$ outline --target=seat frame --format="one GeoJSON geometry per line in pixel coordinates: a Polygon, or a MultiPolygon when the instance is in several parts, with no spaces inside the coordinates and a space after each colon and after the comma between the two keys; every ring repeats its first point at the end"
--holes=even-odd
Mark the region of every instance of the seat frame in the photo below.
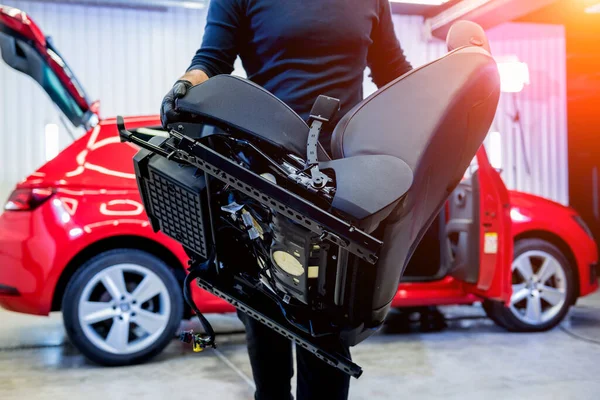
{"type": "MultiPolygon", "coordinates": [[[[145,141],[126,129],[122,117],[117,117],[117,124],[121,140],[135,144],[143,148],[135,157],[136,174],[143,203],[154,230],[169,234],[162,228],[165,223],[185,226],[190,216],[186,213],[172,215],[168,204],[163,211],[155,210],[152,202],[153,192],[161,190],[151,178],[153,174],[165,174],[164,178],[177,185],[181,184],[170,177],[164,169],[151,171],[153,157],[174,161],[180,165],[191,165],[203,172],[207,183],[210,177],[220,180],[259,202],[267,202],[282,214],[348,252],[371,265],[376,264],[383,242],[332,214],[319,208],[308,201],[235,163],[199,142],[175,131],[170,131],[170,138],[162,138],[158,141],[145,141]]],[[[215,243],[197,251],[191,250],[191,268],[212,261],[212,265],[203,266],[204,273],[197,278],[200,287],[224,299],[257,320],[297,343],[331,366],[356,378],[362,374],[362,368],[341,354],[328,352],[325,343],[288,323],[277,309],[268,315],[256,309],[272,306],[272,300],[262,292],[257,290],[250,296],[244,296],[233,289],[229,280],[220,278],[214,259],[209,253],[209,248],[214,248],[215,243]]],[[[184,244],[191,243],[195,240],[177,235],[174,239],[184,244]]],[[[200,230],[205,236],[206,244],[211,242],[206,229],[201,225],[200,230]]],[[[210,204],[210,190],[206,190],[204,204],[210,204]]],[[[213,240],[216,236],[213,224],[209,222],[213,240]]],[[[177,164],[171,163],[176,174],[180,169],[177,164]]],[[[343,286],[347,283],[341,279],[337,284],[343,286]]],[[[216,218],[208,207],[211,218],[216,218]]],[[[184,192],[190,188],[183,187],[184,192]]],[[[201,216],[196,220],[203,221],[201,216]]]]}

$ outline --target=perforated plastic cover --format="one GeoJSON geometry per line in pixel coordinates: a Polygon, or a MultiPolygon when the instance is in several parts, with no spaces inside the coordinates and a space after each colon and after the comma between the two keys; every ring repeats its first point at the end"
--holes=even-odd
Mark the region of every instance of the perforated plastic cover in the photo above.
{"type": "Polygon", "coordinates": [[[149,170],[149,178],[144,179],[150,203],[152,216],[158,221],[161,231],[181,243],[186,247],[203,257],[207,257],[205,232],[202,214],[202,204],[200,191],[181,185],[150,165],[149,170]]]}

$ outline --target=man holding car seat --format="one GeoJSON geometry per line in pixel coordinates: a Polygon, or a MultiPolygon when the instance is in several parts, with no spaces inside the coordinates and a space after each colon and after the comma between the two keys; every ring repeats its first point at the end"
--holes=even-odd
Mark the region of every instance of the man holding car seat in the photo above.
{"type": "MultiPolygon", "coordinates": [[[[412,69],[395,36],[388,0],[305,0],[298,2],[275,0],[211,0],[203,42],[186,74],[177,81],[164,100],[161,109],[161,118],[164,126],[179,119],[174,100],[184,96],[189,88],[219,74],[231,74],[236,57],[240,56],[249,78],[282,100],[306,120],[316,98],[321,94],[341,99],[341,110],[328,127],[333,128],[339,119],[363,98],[362,86],[365,67],[370,67],[374,83],[380,88],[412,69]]],[[[246,327],[249,354],[256,386],[256,399],[291,399],[291,380],[293,373],[292,342],[251,318],[239,313],[246,327]]],[[[298,388],[296,396],[300,399],[347,399],[350,376],[327,365],[306,350],[297,347],[298,388]]],[[[329,350],[350,357],[349,349],[339,343],[330,343],[329,350]]],[[[331,132],[321,132],[321,142],[328,152],[331,132]]]]}
{"type": "MultiPolygon", "coordinates": [[[[201,48],[197,52],[188,71],[175,84],[162,103],[161,119],[164,126],[179,119],[174,100],[184,96],[189,88],[202,83],[215,75],[232,73],[235,60],[239,56],[250,80],[260,85],[283,101],[306,120],[313,104],[320,94],[341,99],[341,110],[329,125],[332,129],[342,116],[363,99],[363,80],[365,68],[370,67],[372,80],[379,88],[412,69],[403,52],[395,35],[389,2],[385,0],[305,0],[301,1],[261,0],[212,0],[209,6],[206,27],[201,48]]],[[[290,399],[293,370],[292,343],[286,338],[244,314],[238,313],[247,330],[248,349],[256,387],[256,399],[290,399]]],[[[348,397],[349,375],[324,363],[305,349],[297,348],[297,362],[298,376],[297,399],[344,399],[348,397]]],[[[331,343],[330,349],[350,358],[349,348],[338,343],[331,343]]],[[[320,141],[328,152],[332,131],[323,131],[320,136],[320,141]]]]}

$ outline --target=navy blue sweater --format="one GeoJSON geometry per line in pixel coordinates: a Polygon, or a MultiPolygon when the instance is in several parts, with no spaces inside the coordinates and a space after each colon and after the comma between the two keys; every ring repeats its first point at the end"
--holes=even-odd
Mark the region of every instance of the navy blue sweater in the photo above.
{"type": "MultiPolygon", "coordinates": [[[[341,100],[341,112],[337,115],[338,119],[364,98],[362,87],[365,68],[370,67],[372,80],[379,88],[411,69],[411,65],[406,59],[395,34],[388,0],[211,0],[202,45],[193,58],[190,68],[203,70],[209,77],[219,74],[231,74],[235,60],[239,54],[249,79],[265,88],[287,104],[305,119],[319,94],[327,95],[341,100]]],[[[329,138],[324,136],[321,141],[328,148],[329,138]]]]}

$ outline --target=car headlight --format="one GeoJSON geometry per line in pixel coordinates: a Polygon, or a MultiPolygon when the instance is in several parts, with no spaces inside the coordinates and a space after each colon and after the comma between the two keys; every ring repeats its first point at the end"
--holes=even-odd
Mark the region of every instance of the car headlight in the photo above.
{"type": "Polygon", "coordinates": [[[573,216],[573,218],[578,225],[583,229],[590,238],[594,239],[593,234],[591,230],[580,215],[577,215],[573,216]]]}

